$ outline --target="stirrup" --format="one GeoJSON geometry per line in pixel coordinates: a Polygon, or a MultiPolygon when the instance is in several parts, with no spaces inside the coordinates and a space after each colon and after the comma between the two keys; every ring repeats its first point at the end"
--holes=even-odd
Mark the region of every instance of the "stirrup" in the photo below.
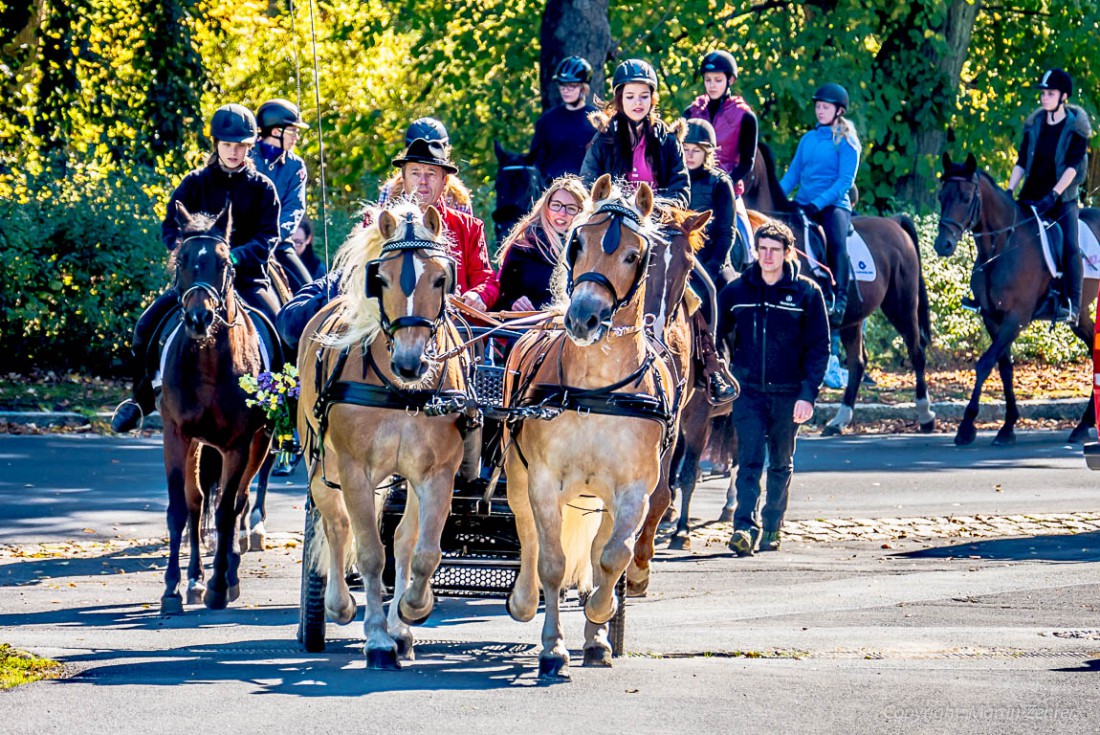
{"type": "Polygon", "coordinates": [[[112,413],[110,424],[112,432],[117,433],[125,433],[140,432],[143,428],[146,415],[139,402],[132,398],[128,398],[118,404],[112,413]],[[132,404],[138,409],[140,416],[137,426],[124,432],[119,432],[114,429],[114,421],[120,409],[127,404],[132,404]]]}

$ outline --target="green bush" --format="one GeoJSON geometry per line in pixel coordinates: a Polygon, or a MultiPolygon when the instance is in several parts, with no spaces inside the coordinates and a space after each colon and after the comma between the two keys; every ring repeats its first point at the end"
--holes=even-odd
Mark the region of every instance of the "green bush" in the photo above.
{"type": "MultiPolygon", "coordinates": [[[[969,281],[976,249],[969,234],[949,258],[940,258],[932,248],[938,226],[938,215],[913,217],[919,236],[923,271],[929,294],[933,343],[929,352],[929,366],[935,368],[958,368],[971,366],[991,343],[980,317],[961,308],[961,300],[969,291],[969,281]]],[[[1038,360],[1054,364],[1082,361],[1089,353],[1087,348],[1063,323],[1052,328],[1049,322],[1034,322],[1024,331],[1014,344],[1013,355],[1020,360],[1038,360]]],[[[903,341],[879,311],[868,320],[866,333],[867,349],[872,362],[884,367],[901,367],[909,363],[903,341]]]]}
{"type": "Polygon", "coordinates": [[[43,175],[9,175],[0,180],[0,242],[5,257],[0,258],[0,352],[5,355],[6,370],[44,369],[84,370],[99,374],[117,373],[127,363],[133,326],[142,309],[167,284],[166,253],[160,239],[160,221],[153,207],[166,199],[164,178],[140,169],[129,174],[75,168],[64,179],[43,175]]]}

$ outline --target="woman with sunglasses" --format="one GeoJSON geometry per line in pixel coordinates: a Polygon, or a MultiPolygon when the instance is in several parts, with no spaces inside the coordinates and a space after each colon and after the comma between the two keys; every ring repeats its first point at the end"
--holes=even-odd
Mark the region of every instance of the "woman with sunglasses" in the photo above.
{"type": "Polygon", "coordinates": [[[588,200],[588,191],[579,177],[567,175],[555,180],[529,213],[519,221],[503,244],[498,255],[500,266],[500,295],[497,302],[499,308],[517,311],[531,311],[544,308],[556,301],[551,284],[554,272],[575,218],[584,211],[588,200]]]}

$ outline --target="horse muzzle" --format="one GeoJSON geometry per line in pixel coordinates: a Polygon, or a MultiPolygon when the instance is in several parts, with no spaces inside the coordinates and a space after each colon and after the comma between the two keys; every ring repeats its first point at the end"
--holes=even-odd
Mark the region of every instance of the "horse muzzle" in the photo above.
{"type": "Polygon", "coordinates": [[[572,341],[579,346],[586,346],[601,340],[606,333],[612,317],[612,309],[610,303],[591,293],[575,294],[571,302],[565,316],[564,324],[566,332],[572,341]]]}
{"type": "Polygon", "coordinates": [[[390,365],[392,372],[398,380],[408,385],[414,385],[422,382],[428,374],[432,366],[425,351],[429,338],[418,338],[408,339],[412,335],[407,335],[405,339],[399,339],[394,342],[390,365]]]}
{"type": "Polygon", "coordinates": [[[943,257],[948,257],[953,254],[957,246],[957,240],[952,234],[942,231],[938,233],[933,245],[934,249],[938,256],[943,257]]]}
{"type": "Polygon", "coordinates": [[[183,321],[185,329],[190,337],[197,339],[202,339],[208,336],[209,332],[214,320],[215,313],[204,306],[183,310],[183,321]]]}

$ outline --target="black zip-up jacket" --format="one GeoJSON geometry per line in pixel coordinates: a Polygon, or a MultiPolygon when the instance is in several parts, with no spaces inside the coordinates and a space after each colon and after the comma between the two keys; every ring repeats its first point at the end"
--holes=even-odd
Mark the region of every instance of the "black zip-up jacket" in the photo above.
{"type": "Polygon", "coordinates": [[[704,266],[711,278],[717,280],[722,269],[730,263],[730,253],[733,241],[735,211],[734,206],[734,189],[730,177],[720,170],[716,171],[701,167],[695,170],[690,171],[691,191],[690,209],[696,212],[711,210],[712,216],[706,226],[706,242],[696,257],[704,266]]]}
{"type": "MultiPolygon", "coordinates": [[[[673,200],[678,207],[687,208],[690,200],[690,185],[688,172],[679,138],[659,119],[650,126],[646,149],[646,156],[652,168],[655,181],[654,192],[656,196],[673,200]]],[[[593,137],[581,168],[581,176],[590,187],[602,174],[610,174],[613,179],[624,179],[633,167],[633,156],[626,124],[621,121],[626,117],[616,114],[604,129],[593,137]]]]}
{"type": "Polygon", "coordinates": [[[765,393],[797,395],[798,399],[814,402],[825,374],[829,356],[830,335],[824,299],[818,285],[799,275],[797,264],[787,262],[780,280],[772,286],[763,281],[759,265],[754,263],[742,276],[725,287],[719,295],[718,339],[729,349],[731,370],[743,388],[765,393]]]}
{"type": "Polygon", "coordinates": [[[280,204],[275,186],[267,177],[257,172],[253,165],[248,164],[231,173],[226,173],[217,163],[189,172],[173,193],[168,205],[166,217],[162,224],[162,241],[169,250],[175,250],[180,231],[176,219],[176,201],[181,202],[190,213],[220,214],[228,203],[232,203],[230,241],[231,252],[236,256],[236,282],[269,286],[266,268],[267,260],[279,241],[280,204]]]}

